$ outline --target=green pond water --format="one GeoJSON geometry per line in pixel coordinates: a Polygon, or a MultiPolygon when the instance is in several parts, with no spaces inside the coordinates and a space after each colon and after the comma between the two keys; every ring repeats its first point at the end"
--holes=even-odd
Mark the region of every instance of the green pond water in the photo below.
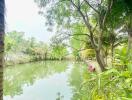
{"type": "Polygon", "coordinates": [[[86,70],[86,65],[82,62],[77,62],[59,61],[42,61],[44,62],[39,62],[24,64],[8,67],[7,66],[4,70],[4,100],[74,100],[74,99],[76,96],[76,92],[79,90],[81,82],[83,81],[83,70],[86,70]]]}

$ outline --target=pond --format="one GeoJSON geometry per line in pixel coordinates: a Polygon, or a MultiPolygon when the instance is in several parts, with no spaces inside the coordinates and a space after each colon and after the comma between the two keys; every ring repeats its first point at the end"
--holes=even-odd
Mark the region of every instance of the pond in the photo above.
{"type": "Polygon", "coordinates": [[[39,62],[24,64],[8,67],[7,66],[4,70],[4,100],[74,100],[76,95],[76,93],[79,89],[82,81],[83,81],[83,70],[86,70],[86,66],[83,62],[79,62],[59,61],[41,61],[43,62],[39,62]]]}

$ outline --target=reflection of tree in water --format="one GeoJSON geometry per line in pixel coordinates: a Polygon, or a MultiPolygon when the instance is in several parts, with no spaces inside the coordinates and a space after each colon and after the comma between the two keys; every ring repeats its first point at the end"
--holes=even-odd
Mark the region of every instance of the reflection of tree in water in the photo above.
{"type": "Polygon", "coordinates": [[[68,79],[69,83],[69,86],[70,84],[73,94],[73,95],[71,99],[72,100],[87,100],[85,94],[82,94],[82,90],[81,92],[80,87],[83,81],[84,77],[83,73],[84,73],[85,70],[86,72],[86,66],[85,65],[80,63],[81,64],[75,64],[74,63],[73,68],[70,74],[69,75],[69,81],[68,79]]]}
{"type": "Polygon", "coordinates": [[[62,93],[58,92],[57,95],[57,96],[56,100],[63,100],[64,96],[60,94],[62,93]]]}
{"type": "Polygon", "coordinates": [[[60,61],[62,62],[55,61],[49,62],[51,61],[44,61],[46,62],[41,62],[26,64],[20,65],[13,67],[9,67],[5,68],[4,75],[4,94],[5,96],[8,95],[12,96],[19,95],[23,93],[23,89],[22,89],[24,85],[28,86],[33,85],[36,80],[43,78],[45,78],[56,73],[60,73],[65,71],[67,69],[68,63],[66,62],[60,61]]]}

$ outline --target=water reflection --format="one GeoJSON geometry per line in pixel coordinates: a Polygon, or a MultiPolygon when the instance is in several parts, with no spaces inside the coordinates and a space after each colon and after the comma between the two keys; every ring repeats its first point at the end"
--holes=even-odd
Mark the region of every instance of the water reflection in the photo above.
{"type": "Polygon", "coordinates": [[[82,63],[75,63],[73,66],[73,67],[70,74],[69,75],[69,86],[71,87],[73,95],[71,99],[72,100],[86,100],[88,99],[84,99],[84,95],[82,94],[81,93],[80,86],[82,83],[84,79],[84,74],[83,76],[84,72],[85,70],[86,72],[86,65],[82,63]]]}
{"type": "Polygon", "coordinates": [[[62,61],[61,62],[55,61],[47,61],[45,62],[40,62],[27,64],[14,66],[15,67],[7,67],[4,72],[4,100],[77,100],[78,96],[78,95],[75,94],[78,92],[80,85],[83,80],[83,76],[82,73],[84,68],[85,68],[83,64],[78,63],[74,64],[70,62],[62,61]]]}

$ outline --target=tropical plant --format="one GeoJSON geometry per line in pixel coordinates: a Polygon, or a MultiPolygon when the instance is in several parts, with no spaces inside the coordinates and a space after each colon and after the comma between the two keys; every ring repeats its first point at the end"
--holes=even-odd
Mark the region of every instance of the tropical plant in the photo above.
{"type": "Polygon", "coordinates": [[[127,55],[127,49],[125,46],[121,48],[120,46],[120,49],[116,49],[115,52],[115,57],[116,63],[118,63],[123,66],[127,66],[127,65],[129,62],[127,55]]]}
{"type": "MultiPolygon", "coordinates": [[[[81,95],[79,96],[85,97],[87,98],[83,100],[122,100],[131,99],[132,97],[132,92],[131,94],[132,88],[132,77],[131,79],[132,74],[131,72],[127,70],[128,71],[119,71],[115,69],[109,69],[109,70],[99,74],[90,74],[89,78],[88,75],[85,80],[82,84],[80,89],[81,93],[81,95]],[[86,93],[88,94],[83,94],[86,93]]],[[[87,74],[89,73],[85,73],[83,74],[87,74]]]]}

